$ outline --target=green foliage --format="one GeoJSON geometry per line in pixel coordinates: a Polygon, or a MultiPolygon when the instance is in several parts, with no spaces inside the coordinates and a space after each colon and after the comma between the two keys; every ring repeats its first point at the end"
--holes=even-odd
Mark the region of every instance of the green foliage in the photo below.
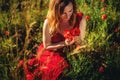
{"type": "Polygon", "coordinates": [[[18,80],[19,76],[20,75],[15,75],[19,73],[16,69],[17,69],[17,65],[20,59],[24,59],[27,56],[31,54],[36,54],[36,49],[39,43],[41,42],[42,38],[42,28],[44,19],[47,12],[46,13],[47,8],[46,4],[48,4],[48,0],[47,2],[45,2],[42,0],[37,0],[33,1],[29,0],[26,1],[22,0],[18,1],[20,0],[1,0],[0,3],[0,43],[1,41],[0,48],[0,80],[10,80],[8,79],[14,80],[12,79],[18,80]],[[44,7],[44,11],[43,9],[44,7]]]}
{"type": "Polygon", "coordinates": [[[71,64],[70,69],[70,71],[66,74],[70,76],[72,80],[76,80],[77,78],[77,80],[81,79],[84,80],[87,76],[89,78],[91,76],[91,72],[93,71],[91,71],[93,68],[92,62],[90,56],[83,54],[85,53],[79,53],[81,54],[76,54],[78,55],[71,56],[68,58],[70,63],[71,63],[70,66],[71,64]]]}

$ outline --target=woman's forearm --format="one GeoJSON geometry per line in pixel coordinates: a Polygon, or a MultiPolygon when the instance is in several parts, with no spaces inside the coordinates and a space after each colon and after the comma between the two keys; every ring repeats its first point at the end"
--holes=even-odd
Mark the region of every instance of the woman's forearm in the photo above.
{"type": "Polygon", "coordinates": [[[55,50],[63,47],[66,46],[65,41],[61,41],[63,42],[56,43],[49,45],[48,45],[44,48],[50,50],[55,50]]]}

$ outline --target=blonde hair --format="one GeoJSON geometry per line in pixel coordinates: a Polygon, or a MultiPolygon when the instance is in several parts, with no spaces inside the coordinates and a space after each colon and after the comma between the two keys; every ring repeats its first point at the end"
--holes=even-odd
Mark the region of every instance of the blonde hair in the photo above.
{"type": "Polygon", "coordinates": [[[70,25],[73,26],[75,24],[76,20],[76,4],[74,0],[50,0],[48,14],[47,12],[47,17],[50,27],[50,33],[53,33],[59,30],[60,20],[60,16],[63,12],[65,7],[71,2],[73,5],[73,13],[69,21],[70,25]]]}

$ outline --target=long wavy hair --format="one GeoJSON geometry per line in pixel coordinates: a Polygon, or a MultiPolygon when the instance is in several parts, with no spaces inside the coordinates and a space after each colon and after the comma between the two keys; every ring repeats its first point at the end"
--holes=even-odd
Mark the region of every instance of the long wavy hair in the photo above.
{"type": "Polygon", "coordinates": [[[69,23],[72,27],[75,23],[76,21],[76,5],[75,0],[50,0],[48,14],[47,12],[47,17],[50,27],[50,33],[53,33],[59,30],[60,20],[60,16],[63,12],[65,7],[71,2],[73,5],[73,13],[69,21],[69,23]]]}

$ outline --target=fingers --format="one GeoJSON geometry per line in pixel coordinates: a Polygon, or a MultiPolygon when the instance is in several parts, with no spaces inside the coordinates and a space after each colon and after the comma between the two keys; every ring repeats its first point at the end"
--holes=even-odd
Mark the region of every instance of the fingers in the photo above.
{"type": "Polygon", "coordinates": [[[69,45],[69,40],[67,38],[65,41],[66,46],[67,45],[69,45]]]}
{"type": "Polygon", "coordinates": [[[70,42],[70,45],[72,45],[75,41],[74,37],[70,42]]]}
{"type": "Polygon", "coordinates": [[[65,44],[67,45],[71,45],[75,42],[74,37],[72,40],[68,39],[65,40],[65,44]]]}

